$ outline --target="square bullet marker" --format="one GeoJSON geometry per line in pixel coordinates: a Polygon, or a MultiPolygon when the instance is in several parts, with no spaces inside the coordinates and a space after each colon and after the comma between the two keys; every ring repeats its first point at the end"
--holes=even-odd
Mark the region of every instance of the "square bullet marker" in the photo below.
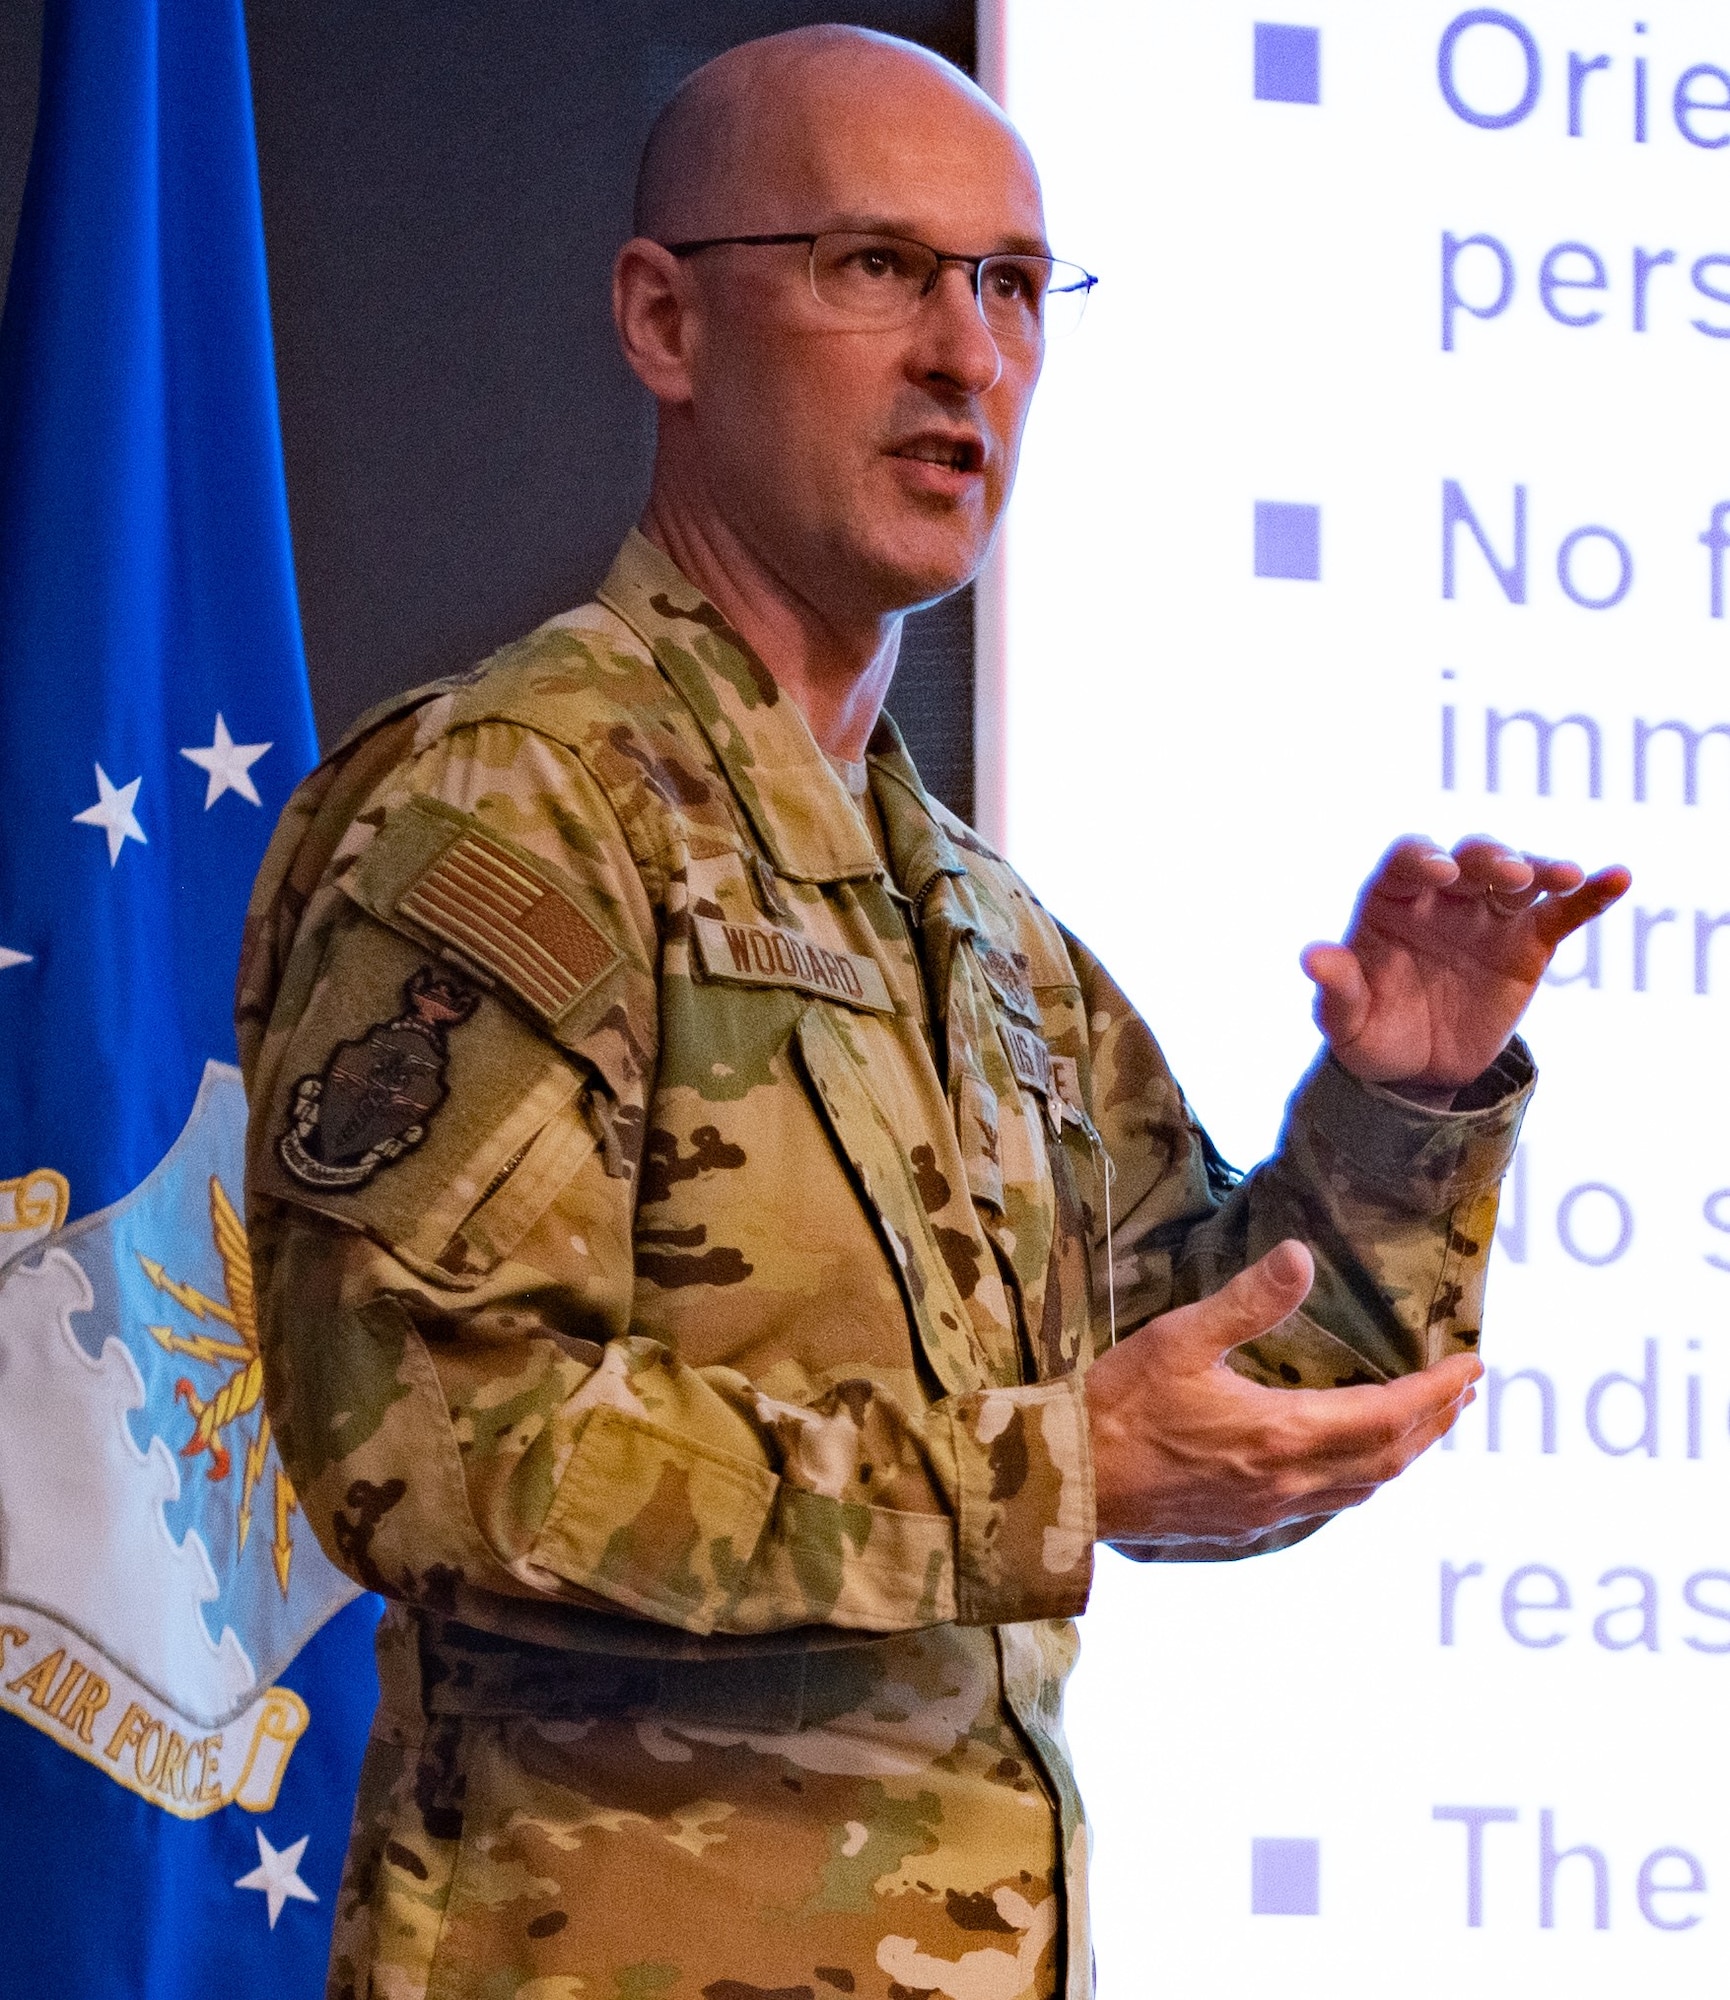
{"type": "Polygon", "coordinates": [[[1254,26],[1254,95],[1257,100],[1309,104],[1320,104],[1320,32],[1317,28],[1257,22],[1254,26]]]}
{"type": "Polygon", "coordinates": [[[1251,1913],[1257,1915],[1319,1916],[1319,1840],[1311,1838],[1256,1838],[1252,1839],[1251,1913]]]}
{"type": "Polygon", "coordinates": [[[1254,508],[1254,573],[1257,577],[1320,581],[1320,507],[1311,504],[1256,501],[1254,508]]]}

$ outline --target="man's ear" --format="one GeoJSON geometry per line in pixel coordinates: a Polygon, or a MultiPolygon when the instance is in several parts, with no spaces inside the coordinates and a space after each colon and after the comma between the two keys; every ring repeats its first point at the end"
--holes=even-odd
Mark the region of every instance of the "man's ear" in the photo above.
{"type": "Polygon", "coordinates": [[[629,365],[659,403],[688,403],[692,394],[689,347],[692,325],[692,304],[689,281],[680,261],[661,245],[641,236],[627,240],[617,255],[613,276],[613,311],[621,349],[629,365]]]}

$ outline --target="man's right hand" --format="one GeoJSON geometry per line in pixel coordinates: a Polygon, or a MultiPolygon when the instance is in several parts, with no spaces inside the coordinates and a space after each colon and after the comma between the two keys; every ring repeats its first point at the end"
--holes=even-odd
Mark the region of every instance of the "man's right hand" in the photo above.
{"type": "Polygon", "coordinates": [[[1280,1526],[1317,1519],[1361,1502],[1447,1432],[1474,1394],[1482,1365],[1464,1354],[1388,1384],[1318,1391],[1270,1389],[1238,1375],[1224,1360],[1231,1349],[1274,1328],[1303,1302],[1314,1279],[1313,1259],[1304,1244],[1288,1238],[1212,1296],[1149,1322],[1094,1361],[1085,1378],[1096,1482],[1099,1539],[1130,1544],[1213,1543],[1223,1550],[1248,1546],[1280,1526]]]}

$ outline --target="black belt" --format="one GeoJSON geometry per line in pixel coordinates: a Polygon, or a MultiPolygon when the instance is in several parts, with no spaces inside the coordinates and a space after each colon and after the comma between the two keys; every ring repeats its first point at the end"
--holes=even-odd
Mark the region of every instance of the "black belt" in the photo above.
{"type": "Polygon", "coordinates": [[[414,1621],[418,1629],[422,1705],[428,1715],[577,1719],[638,1714],[753,1733],[783,1733],[832,1719],[864,1704],[886,1676],[888,1647],[884,1641],[707,1660],[588,1652],[538,1646],[420,1613],[414,1621]]]}

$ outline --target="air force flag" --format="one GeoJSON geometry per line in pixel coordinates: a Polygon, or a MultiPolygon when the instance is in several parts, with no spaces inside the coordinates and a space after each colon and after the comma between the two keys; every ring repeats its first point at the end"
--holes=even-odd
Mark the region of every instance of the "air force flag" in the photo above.
{"type": "Polygon", "coordinates": [[[216,1992],[310,2000],[319,1990],[361,1744],[376,1692],[369,1655],[373,1612],[315,1545],[270,1438],[241,1208],[244,1111],[229,1011],[245,898],[278,810],[315,756],[288,541],[241,0],[48,0],[38,126],[0,336],[0,1968],[5,1989],[91,2000],[216,1992]]]}

